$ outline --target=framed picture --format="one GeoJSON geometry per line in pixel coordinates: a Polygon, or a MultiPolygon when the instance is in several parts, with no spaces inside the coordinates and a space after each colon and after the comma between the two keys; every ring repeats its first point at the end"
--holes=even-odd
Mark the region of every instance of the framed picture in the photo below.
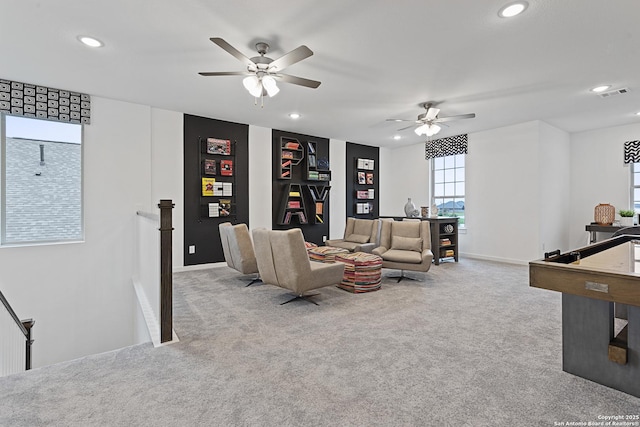
{"type": "Polygon", "coordinates": [[[374,174],[372,173],[366,173],[366,184],[371,185],[375,184],[374,183],[374,174]]]}
{"type": "Polygon", "coordinates": [[[204,174],[207,175],[216,175],[216,161],[211,159],[205,159],[204,162],[204,174]]]}
{"type": "Polygon", "coordinates": [[[358,184],[366,184],[366,177],[365,172],[358,172],[358,184]]]}
{"type": "Polygon", "coordinates": [[[227,155],[231,155],[231,140],[225,140],[213,138],[207,138],[206,143],[206,153],[210,154],[227,155]]]}

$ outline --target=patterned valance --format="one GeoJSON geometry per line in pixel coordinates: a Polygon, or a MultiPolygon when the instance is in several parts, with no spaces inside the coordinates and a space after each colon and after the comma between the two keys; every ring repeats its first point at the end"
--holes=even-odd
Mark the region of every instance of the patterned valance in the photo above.
{"type": "Polygon", "coordinates": [[[425,158],[429,159],[437,157],[441,157],[458,154],[467,154],[468,138],[467,134],[460,135],[449,137],[432,140],[425,143],[425,158]]]}
{"type": "Polygon", "coordinates": [[[640,163],[640,140],[635,140],[633,141],[626,141],[624,144],[624,164],[633,163],[640,163]]]}
{"type": "Polygon", "coordinates": [[[14,115],[66,122],[90,124],[90,95],[56,89],[19,82],[0,79],[0,112],[5,112],[14,115]]]}

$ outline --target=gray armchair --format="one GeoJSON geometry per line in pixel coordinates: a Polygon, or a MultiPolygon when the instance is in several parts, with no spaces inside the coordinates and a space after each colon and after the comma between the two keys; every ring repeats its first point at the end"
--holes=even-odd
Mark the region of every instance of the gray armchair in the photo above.
{"type": "Polygon", "coordinates": [[[258,268],[263,282],[284,288],[294,293],[294,297],[282,303],[286,304],[294,300],[303,299],[317,305],[314,301],[307,298],[318,294],[309,294],[308,291],[341,283],[344,271],[344,264],[340,263],[329,264],[325,263],[311,262],[308,257],[303,235],[299,228],[287,230],[276,230],[256,229],[252,230],[254,241],[258,268]]]}
{"type": "Polygon", "coordinates": [[[404,275],[404,270],[426,272],[430,269],[433,258],[431,247],[430,225],[428,221],[412,222],[414,221],[382,221],[380,237],[380,246],[374,249],[372,253],[381,257],[383,260],[382,264],[383,268],[397,269],[401,270],[400,276],[396,276],[399,282],[404,278],[416,280],[412,278],[404,275]]]}
{"type": "Polygon", "coordinates": [[[352,252],[364,252],[371,253],[374,248],[378,246],[380,233],[380,220],[377,219],[373,220],[365,219],[347,218],[343,239],[328,240],[324,243],[329,246],[344,248],[352,252]]]}
{"type": "MultiPolygon", "coordinates": [[[[219,231],[225,260],[228,266],[246,275],[259,273],[254,249],[250,234],[246,224],[241,224],[233,225],[228,222],[219,224],[219,231]]],[[[261,280],[259,276],[250,281],[246,286],[249,286],[261,280]]]]}

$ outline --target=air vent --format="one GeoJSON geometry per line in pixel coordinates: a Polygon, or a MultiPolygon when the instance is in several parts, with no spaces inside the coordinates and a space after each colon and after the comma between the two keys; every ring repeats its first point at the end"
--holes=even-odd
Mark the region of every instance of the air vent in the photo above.
{"type": "Polygon", "coordinates": [[[605,92],[598,94],[601,98],[606,98],[614,96],[621,95],[625,94],[629,92],[629,88],[623,88],[619,89],[613,90],[606,92],[605,92]]]}

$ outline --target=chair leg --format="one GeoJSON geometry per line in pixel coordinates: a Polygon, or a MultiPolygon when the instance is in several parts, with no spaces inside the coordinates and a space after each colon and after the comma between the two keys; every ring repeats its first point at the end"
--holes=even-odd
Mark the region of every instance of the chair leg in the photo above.
{"type": "Polygon", "coordinates": [[[250,281],[245,287],[248,287],[256,283],[261,282],[262,282],[262,279],[258,276],[250,281]]]}
{"type": "Polygon", "coordinates": [[[313,293],[315,294],[297,295],[290,299],[280,304],[281,305],[287,304],[293,301],[298,300],[305,300],[316,305],[319,305],[314,301],[309,298],[313,296],[320,295],[317,293],[313,293]]]}
{"type": "Polygon", "coordinates": [[[404,270],[400,270],[401,272],[402,273],[398,276],[385,276],[388,278],[394,279],[398,279],[397,282],[398,284],[401,280],[405,279],[417,281],[419,281],[420,280],[409,276],[407,276],[404,274],[404,270]]]}

